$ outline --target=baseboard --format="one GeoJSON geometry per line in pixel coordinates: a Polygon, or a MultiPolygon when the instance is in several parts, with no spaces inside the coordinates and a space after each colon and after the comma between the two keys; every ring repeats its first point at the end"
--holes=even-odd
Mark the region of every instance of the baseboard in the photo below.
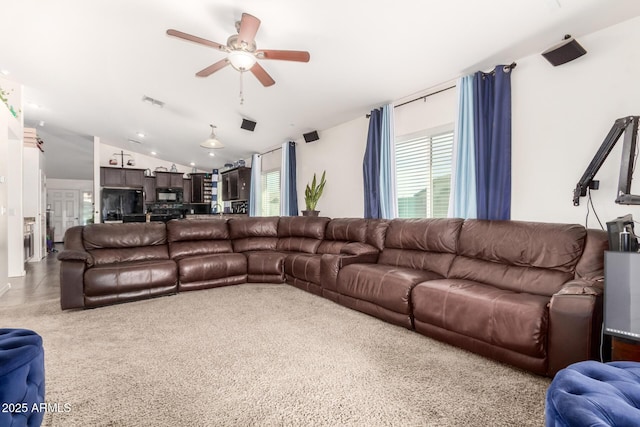
{"type": "Polygon", "coordinates": [[[0,286],[0,297],[11,288],[11,284],[9,283],[3,284],[5,285],[0,286]]]}

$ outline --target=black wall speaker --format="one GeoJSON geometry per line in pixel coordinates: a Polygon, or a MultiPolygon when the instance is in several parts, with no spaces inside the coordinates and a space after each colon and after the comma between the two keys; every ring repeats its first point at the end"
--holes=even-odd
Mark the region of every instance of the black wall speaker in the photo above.
{"type": "Polygon", "coordinates": [[[246,130],[253,131],[254,131],[256,124],[256,122],[250,120],[244,119],[242,121],[241,128],[246,130]]]}
{"type": "Polygon", "coordinates": [[[564,40],[560,43],[551,47],[541,54],[553,65],[556,66],[566,63],[586,54],[586,50],[574,39],[569,35],[565,35],[564,40]]]}
{"type": "Polygon", "coordinates": [[[312,142],[320,139],[317,131],[313,131],[303,135],[306,143],[312,142]]]}

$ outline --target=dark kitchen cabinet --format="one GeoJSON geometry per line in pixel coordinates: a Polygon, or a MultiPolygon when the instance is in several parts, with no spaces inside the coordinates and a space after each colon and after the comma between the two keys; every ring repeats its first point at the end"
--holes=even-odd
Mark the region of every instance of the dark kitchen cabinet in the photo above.
{"type": "Polygon", "coordinates": [[[209,173],[192,173],[191,176],[192,180],[191,195],[191,203],[199,203],[210,204],[212,200],[212,175],[209,173]]]}
{"type": "Polygon", "coordinates": [[[156,203],[156,182],[155,177],[144,176],[144,181],[145,204],[156,203]]]}
{"type": "Polygon", "coordinates": [[[144,187],[144,170],[140,169],[110,168],[112,167],[100,167],[100,183],[102,187],[119,187],[140,188],[144,187]]]}
{"type": "Polygon", "coordinates": [[[251,168],[243,167],[238,167],[238,168],[226,171],[221,173],[222,195],[222,199],[225,201],[242,200],[249,200],[251,172],[251,168]]]}
{"type": "Polygon", "coordinates": [[[188,204],[192,203],[192,183],[193,183],[192,179],[183,178],[183,203],[188,204]]]}
{"type": "Polygon", "coordinates": [[[156,188],[183,188],[183,174],[179,172],[173,172],[155,171],[156,183],[156,188]]]}

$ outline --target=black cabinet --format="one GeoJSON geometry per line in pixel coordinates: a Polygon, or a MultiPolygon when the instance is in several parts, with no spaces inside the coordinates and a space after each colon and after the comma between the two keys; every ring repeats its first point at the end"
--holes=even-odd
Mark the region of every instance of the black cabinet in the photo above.
{"type": "Polygon", "coordinates": [[[128,169],[122,168],[100,167],[100,183],[102,187],[119,187],[140,188],[144,187],[144,169],[128,169]]]}
{"type": "Polygon", "coordinates": [[[156,199],[156,182],[155,177],[144,176],[144,181],[145,204],[155,203],[156,199]]]}
{"type": "Polygon", "coordinates": [[[183,188],[183,174],[179,172],[173,172],[155,171],[156,183],[156,188],[183,188]]]}
{"type": "Polygon", "coordinates": [[[212,175],[209,173],[192,173],[191,176],[192,180],[191,195],[191,203],[199,203],[210,204],[212,200],[212,190],[213,186],[212,181],[212,175]]]}
{"type": "Polygon", "coordinates": [[[240,200],[249,200],[250,192],[251,168],[244,167],[240,167],[235,169],[229,170],[221,173],[222,195],[222,199],[225,201],[240,200]]]}
{"type": "Polygon", "coordinates": [[[192,186],[193,182],[192,179],[183,178],[183,203],[188,204],[192,203],[192,186]]]}

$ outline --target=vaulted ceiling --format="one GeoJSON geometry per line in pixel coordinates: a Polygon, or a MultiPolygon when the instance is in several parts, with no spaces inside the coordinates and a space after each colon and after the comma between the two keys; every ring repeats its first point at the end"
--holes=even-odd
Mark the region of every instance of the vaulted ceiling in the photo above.
{"type": "Polygon", "coordinates": [[[15,0],[2,5],[0,32],[0,69],[11,72],[6,77],[24,84],[24,124],[38,128],[39,135],[45,140],[47,174],[50,178],[91,179],[91,154],[93,135],[109,144],[145,154],[155,151],[159,158],[182,164],[195,162],[199,168],[208,169],[261,152],[313,130],[320,131],[355,118],[382,104],[399,100],[477,70],[485,69],[543,51],[569,33],[577,38],[640,14],[640,2],[633,0],[406,0],[394,2],[355,0],[329,0],[309,2],[292,0],[251,1],[247,0],[132,0],[118,3],[111,0],[15,0]],[[171,28],[224,44],[244,11],[262,20],[255,39],[259,49],[307,50],[312,57],[308,63],[268,60],[259,62],[277,83],[264,88],[251,73],[240,73],[229,66],[203,79],[194,73],[225,57],[225,52],[168,36],[165,31],[171,28]],[[209,123],[217,126],[218,137],[226,146],[211,157],[199,145],[210,133],[209,123]],[[239,128],[243,118],[258,122],[253,133],[239,128]],[[142,100],[144,96],[164,102],[163,109],[142,100]],[[239,94],[242,83],[244,100],[241,106],[239,94]]]}

